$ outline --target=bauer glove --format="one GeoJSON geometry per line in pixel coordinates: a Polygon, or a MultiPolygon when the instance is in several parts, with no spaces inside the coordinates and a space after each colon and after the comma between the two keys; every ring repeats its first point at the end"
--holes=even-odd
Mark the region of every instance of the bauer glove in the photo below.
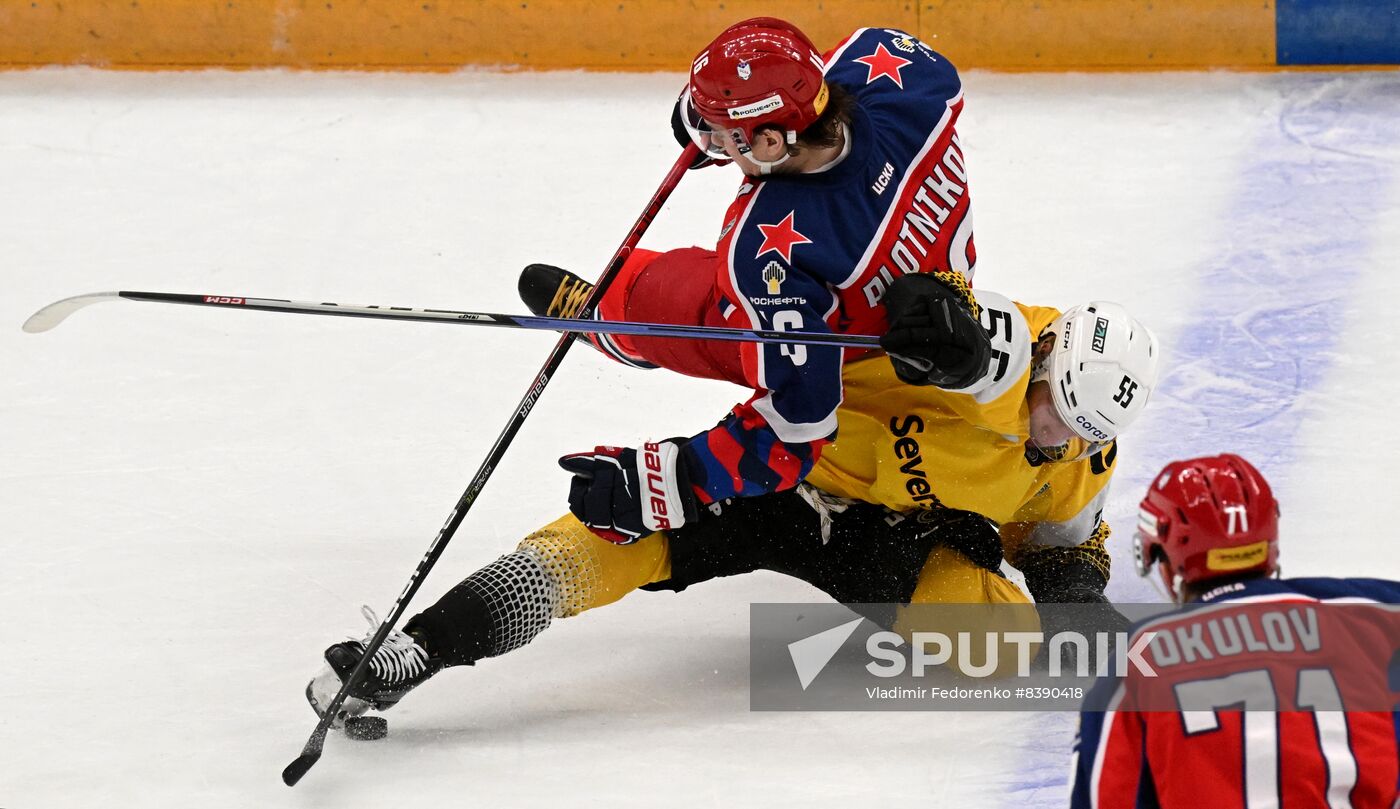
{"type": "Polygon", "coordinates": [[[879,342],[888,354],[899,378],[907,384],[930,385],[951,390],[966,389],[988,373],[991,356],[990,338],[959,296],[931,275],[919,273],[902,276],[891,285],[883,301],[890,326],[879,342]]]}
{"type": "Polygon", "coordinates": [[[681,439],[645,443],[640,449],[598,446],[593,451],[562,456],[559,461],[561,467],[574,475],[570,485],[569,510],[599,537],[618,544],[629,544],[654,531],[675,529],[696,518],[698,502],[680,457],[681,439]]]}

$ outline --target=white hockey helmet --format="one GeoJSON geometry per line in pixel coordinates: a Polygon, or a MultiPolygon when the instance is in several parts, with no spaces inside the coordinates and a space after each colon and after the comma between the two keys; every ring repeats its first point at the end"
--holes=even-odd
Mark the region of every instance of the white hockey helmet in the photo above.
{"type": "Polygon", "coordinates": [[[1041,338],[1053,334],[1055,339],[1049,354],[1037,365],[1032,380],[1049,382],[1053,402],[1060,417],[1073,432],[1095,451],[1116,439],[1142,412],[1157,381],[1158,345],[1155,335],[1117,303],[1095,301],[1068,309],[1043,332],[1041,338]]]}

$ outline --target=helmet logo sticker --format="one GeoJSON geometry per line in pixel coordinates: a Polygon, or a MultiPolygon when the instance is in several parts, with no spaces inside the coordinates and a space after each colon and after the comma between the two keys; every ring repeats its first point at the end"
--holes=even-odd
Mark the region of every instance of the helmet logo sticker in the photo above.
{"type": "Polygon", "coordinates": [[[748,81],[751,77],[752,72],[749,62],[740,60],[738,63],[737,68],[737,74],[741,80],[748,81]]]}
{"type": "Polygon", "coordinates": [[[1268,541],[1263,541],[1236,548],[1213,548],[1208,551],[1206,563],[1207,568],[1213,571],[1231,571],[1252,568],[1266,562],[1268,554],[1268,541]]]}
{"type": "Polygon", "coordinates": [[[1082,414],[1075,417],[1076,424],[1091,434],[1095,439],[1103,441],[1109,440],[1112,437],[1099,428],[1085,417],[1082,414]]]}
{"type": "Polygon", "coordinates": [[[1092,350],[1097,353],[1103,354],[1108,330],[1108,320],[1102,317],[1097,317],[1092,342],[1092,350]]]}
{"type": "Polygon", "coordinates": [[[732,119],[741,119],[757,117],[781,108],[785,105],[781,96],[775,94],[753,103],[729,109],[728,116],[732,119]]]}

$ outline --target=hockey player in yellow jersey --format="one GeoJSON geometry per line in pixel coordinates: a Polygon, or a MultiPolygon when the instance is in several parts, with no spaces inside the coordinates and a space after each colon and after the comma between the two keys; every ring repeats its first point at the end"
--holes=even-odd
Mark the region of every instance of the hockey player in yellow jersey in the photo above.
{"type": "MultiPolygon", "coordinates": [[[[439,670],[502,654],[533,640],[550,622],[617,601],[637,589],[678,591],[708,579],[766,569],[802,578],[844,604],[889,604],[888,611],[866,616],[901,630],[902,605],[938,603],[1030,604],[1024,593],[998,571],[1003,559],[1023,572],[1036,601],[1106,603],[1108,527],[1100,515],[1117,454],[1116,438],[1141,412],[1155,383],[1158,350],[1153,334],[1115,303],[1095,302],[1065,311],[1022,305],[991,292],[950,291],[937,282],[908,275],[889,290],[891,327],[884,342],[892,356],[876,354],[847,363],[844,370],[845,399],[838,412],[838,436],[796,490],[713,504],[704,519],[621,546],[604,540],[569,513],[525,538],[515,551],[479,570],[389,636],[345,705],[349,714],[386,709],[439,670]],[[966,387],[950,390],[926,384],[937,377],[938,350],[927,350],[940,322],[960,311],[978,318],[992,348],[986,372],[966,387]]],[[[368,638],[329,647],[324,670],[306,689],[313,707],[325,704],[363,654],[368,638]]],[[[1028,625],[1004,629],[1039,629],[1031,609],[1028,625]]]]}
{"type": "Polygon", "coordinates": [[[1086,542],[1096,531],[1118,447],[1112,439],[1142,411],[1155,378],[1158,349],[1152,335],[1116,304],[1096,301],[1062,314],[1055,309],[1017,304],[996,293],[979,292],[980,318],[993,343],[990,373],[971,387],[953,391],[902,383],[895,365],[873,356],[847,364],[843,373],[846,397],[838,414],[838,441],[825,451],[807,481],[829,494],[881,504],[897,511],[938,507],[975,512],[1002,526],[1015,539],[1043,547],[1074,547],[1086,542]],[[1126,349],[1119,355],[1104,354],[1115,344],[1126,349]],[[1075,340],[1075,330],[1086,331],[1083,344],[1075,340]]]}

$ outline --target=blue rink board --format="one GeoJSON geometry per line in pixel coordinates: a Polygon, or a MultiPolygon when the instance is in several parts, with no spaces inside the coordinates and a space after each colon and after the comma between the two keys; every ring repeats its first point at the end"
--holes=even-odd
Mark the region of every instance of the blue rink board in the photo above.
{"type": "Polygon", "coordinates": [[[1367,65],[1400,64],[1400,0],[1278,0],[1276,12],[1276,59],[1278,65],[1367,65]]]}

